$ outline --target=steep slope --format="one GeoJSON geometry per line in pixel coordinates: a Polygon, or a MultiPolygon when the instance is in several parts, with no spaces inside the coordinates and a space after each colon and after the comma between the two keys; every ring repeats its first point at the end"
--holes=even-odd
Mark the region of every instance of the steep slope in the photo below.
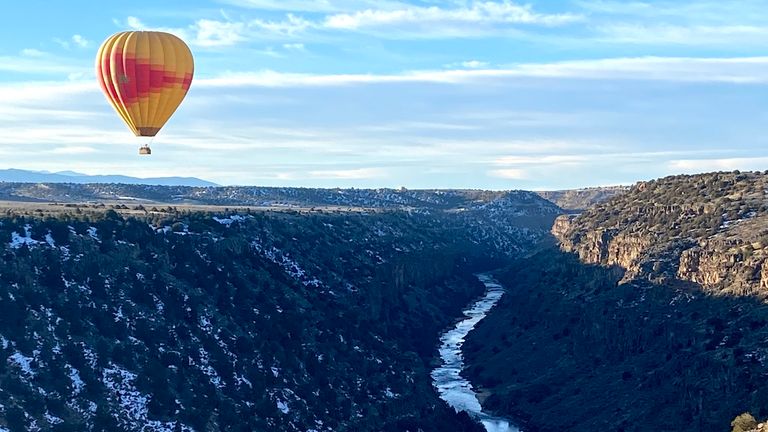
{"type": "Polygon", "coordinates": [[[556,226],[564,251],[577,253],[584,263],[618,265],[628,270],[629,278],[639,274],[657,280],[676,278],[702,284],[707,290],[733,294],[758,294],[761,286],[768,286],[768,279],[762,280],[761,270],[768,255],[768,203],[765,198],[768,187],[768,173],[736,172],[690,176],[675,176],[638,184],[629,192],[609,202],[596,205],[571,222],[560,220],[556,226]]]}
{"type": "Polygon", "coordinates": [[[32,210],[50,210],[50,202],[62,202],[65,210],[75,209],[80,212],[100,211],[107,206],[102,201],[110,201],[109,207],[133,214],[156,216],[178,211],[176,206],[187,207],[222,206],[305,211],[323,210],[360,212],[374,211],[404,211],[410,214],[434,215],[444,221],[431,229],[453,230],[462,233],[469,231],[475,241],[494,243],[494,250],[505,256],[521,252],[518,239],[525,237],[527,243],[538,240],[551,226],[554,219],[564,211],[532,192],[518,191],[447,190],[339,189],[237,187],[203,188],[113,184],[32,184],[0,183],[0,200],[48,202],[48,207],[37,207],[32,210]]]}
{"type": "MultiPolygon", "coordinates": [[[[440,332],[483,287],[470,272],[488,265],[490,259],[529,249],[543,234],[547,220],[533,220],[526,207],[499,200],[468,211],[438,213],[394,211],[335,213],[251,212],[225,215],[200,212],[151,213],[144,217],[124,217],[111,209],[97,216],[85,213],[46,218],[11,214],[0,220],[0,239],[4,239],[0,272],[0,395],[0,429],[71,431],[241,431],[260,430],[303,431],[477,431],[480,426],[447,408],[432,388],[428,370],[440,332]],[[511,230],[510,219],[527,220],[529,227],[511,230]],[[478,220],[488,221],[481,230],[478,220]]],[[[533,202],[550,222],[556,213],[538,198],[533,202]]]]}
{"type": "Polygon", "coordinates": [[[491,392],[484,406],[525,421],[528,431],[568,430],[573,431],[615,430],[626,431],[728,430],[732,419],[746,410],[761,418],[768,416],[768,388],[763,381],[768,371],[768,325],[763,269],[767,253],[764,241],[768,211],[765,201],[767,174],[734,172],[672,177],[638,184],[625,194],[589,209],[577,217],[562,216],[552,228],[562,250],[548,249],[521,260],[498,275],[510,291],[470,337],[465,346],[470,378],[491,392]]]}

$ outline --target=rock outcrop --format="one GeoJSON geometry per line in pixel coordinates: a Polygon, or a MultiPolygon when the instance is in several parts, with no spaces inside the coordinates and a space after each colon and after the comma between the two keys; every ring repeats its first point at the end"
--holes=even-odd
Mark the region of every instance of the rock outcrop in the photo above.
{"type": "Polygon", "coordinates": [[[562,216],[556,220],[551,231],[560,243],[561,250],[576,254],[583,263],[622,267],[626,272],[623,282],[638,277],[657,281],[673,278],[700,284],[705,290],[727,294],[768,296],[768,207],[765,203],[765,191],[768,187],[768,175],[761,173],[746,173],[735,172],[709,174],[694,176],[676,176],[638,184],[627,192],[605,203],[599,204],[576,217],[562,216]]]}

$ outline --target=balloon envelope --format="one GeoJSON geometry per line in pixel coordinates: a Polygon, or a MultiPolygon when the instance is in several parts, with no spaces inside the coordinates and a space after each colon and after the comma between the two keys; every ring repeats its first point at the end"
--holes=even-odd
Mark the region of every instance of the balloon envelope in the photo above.
{"type": "Polygon", "coordinates": [[[178,37],[169,33],[154,31],[127,31],[114,34],[105,40],[99,49],[96,60],[96,72],[99,83],[108,100],[117,112],[136,136],[155,136],[176,110],[186,95],[191,84],[194,71],[194,63],[192,54],[188,46],[178,37]]]}

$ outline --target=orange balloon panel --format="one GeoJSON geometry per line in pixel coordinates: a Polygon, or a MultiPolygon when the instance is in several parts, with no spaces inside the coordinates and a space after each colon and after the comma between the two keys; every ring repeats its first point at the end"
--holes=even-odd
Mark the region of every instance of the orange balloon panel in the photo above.
{"type": "Polygon", "coordinates": [[[188,46],[178,37],[169,33],[153,31],[124,31],[110,36],[100,47],[96,60],[96,71],[98,80],[109,101],[136,136],[155,136],[176,110],[186,95],[191,84],[194,71],[194,63],[192,54],[188,46]]]}

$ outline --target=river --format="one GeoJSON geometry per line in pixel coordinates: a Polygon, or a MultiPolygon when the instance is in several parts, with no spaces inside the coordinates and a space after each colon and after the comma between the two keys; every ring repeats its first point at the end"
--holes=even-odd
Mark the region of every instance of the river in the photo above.
{"type": "Polygon", "coordinates": [[[488,432],[522,432],[508,420],[493,416],[484,412],[470,382],[460,376],[464,363],[461,348],[467,335],[486,315],[504,294],[504,288],[488,274],[478,274],[478,279],[486,286],[487,290],[483,298],[474,303],[464,311],[465,318],[443,334],[440,339],[441,343],[439,350],[441,361],[441,365],[432,371],[433,384],[442,399],[457,411],[465,411],[472,417],[480,421],[488,432]]]}

